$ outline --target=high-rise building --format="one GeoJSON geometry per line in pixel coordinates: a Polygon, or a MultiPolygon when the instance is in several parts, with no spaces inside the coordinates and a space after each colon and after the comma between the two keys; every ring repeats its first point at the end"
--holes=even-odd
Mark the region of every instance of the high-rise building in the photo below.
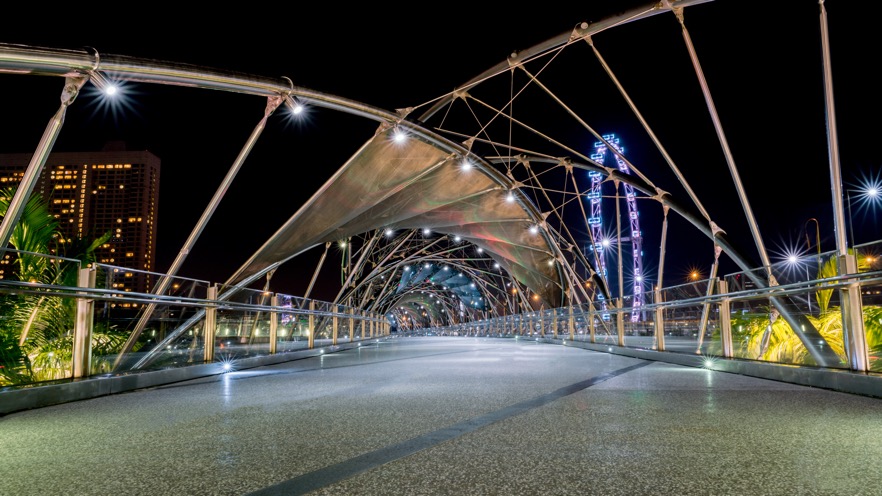
{"type": "MultiPolygon", "coordinates": [[[[160,164],[160,158],[147,151],[128,151],[124,143],[110,142],[101,151],[50,153],[34,191],[48,201],[50,213],[59,221],[64,243],[79,238],[93,240],[110,231],[110,239],[95,250],[96,262],[120,268],[137,269],[132,271],[121,270],[122,276],[113,278],[112,287],[122,291],[149,292],[154,282],[155,261],[160,164]]],[[[19,185],[33,154],[0,154],[0,189],[19,185]]],[[[8,271],[7,266],[0,265],[0,270],[8,271]]]]}

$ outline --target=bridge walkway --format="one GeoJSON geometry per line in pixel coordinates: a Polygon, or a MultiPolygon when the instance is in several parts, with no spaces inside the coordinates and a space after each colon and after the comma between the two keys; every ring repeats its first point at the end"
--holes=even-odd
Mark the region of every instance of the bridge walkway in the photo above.
{"type": "Polygon", "coordinates": [[[881,493],[882,473],[875,466],[882,455],[882,399],[521,339],[433,337],[398,337],[338,352],[119,394],[17,412],[0,417],[0,496],[56,495],[454,495],[856,495],[881,493]]]}

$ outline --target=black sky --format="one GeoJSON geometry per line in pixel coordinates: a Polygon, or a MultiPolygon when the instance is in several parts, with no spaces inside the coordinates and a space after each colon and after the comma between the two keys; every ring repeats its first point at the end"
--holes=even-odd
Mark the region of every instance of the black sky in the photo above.
{"type": "MultiPolygon", "coordinates": [[[[360,101],[389,110],[422,104],[453,89],[519,50],[641,2],[590,1],[544,8],[506,8],[471,11],[458,4],[436,10],[379,4],[373,9],[345,10],[337,6],[307,10],[217,10],[193,15],[164,10],[86,9],[55,18],[24,8],[4,25],[0,42],[77,49],[88,46],[107,53],[187,63],[273,77],[289,77],[296,85],[360,101]]],[[[757,7],[737,0],[719,0],[687,9],[685,17],[733,155],[769,251],[805,241],[804,227],[809,218],[818,218],[824,251],[834,249],[830,176],[822,82],[819,7],[816,0],[784,0],[757,7]]],[[[148,149],[162,159],[157,268],[169,266],[263,113],[264,102],[249,97],[199,90],[134,86],[133,109],[109,116],[83,97],[71,107],[55,151],[97,150],[108,140],[125,140],[132,149],[148,149]]],[[[274,117],[179,274],[221,282],[333,174],[377,126],[319,110],[305,126],[286,125],[280,115],[274,117]],[[275,152],[283,143],[287,156],[275,152]]],[[[633,99],[647,116],[652,115],[654,130],[723,228],[746,248],[753,248],[734,189],[687,56],[680,29],[672,15],[595,36],[595,42],[629,87],[633,99]]],[[[855,187],[862,178],[878,177],[877,144],[880,97],[870,69],[881,45],[872,14],[845,0],[829,0],[824,4],[828,12],[843,182],[855,187]]],[[[30,152],[36,147],[47,121],[56,110],[62,81],[0,75],[5,91],[0,129],[0,152],[30,152]]],[[[676,278],[691,265],[706,267],[711,263],[711,242],[698,238],[668,241],[684,247],[668,254],[667,273],[676,278]]],[[[647,166],[637,162],[646,139],[635,126],[608,121],[635,154],[634,163],[646,171],[657,166],[658,158],[646,154],[647,166]]],[[[277,276],[280,291],[302,294],[314,266],[304,262],[277,276]]],[[[855,229],[859,243],[879,238],[873,215],[855,211],[855,229]]],[[[657,257],[657,245],[646,244],[647,258],[657,257]]],[[[333,288],[314,297],[332,299],[333,288]]]]}

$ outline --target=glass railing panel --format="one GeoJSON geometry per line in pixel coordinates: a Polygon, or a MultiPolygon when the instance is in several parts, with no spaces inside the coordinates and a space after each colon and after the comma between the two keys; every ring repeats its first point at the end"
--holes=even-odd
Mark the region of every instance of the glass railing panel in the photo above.
{"type": "Polygon", "coordinates": [[[630,347],[644,349],[655,349],[656,343],[653,318],[654,318],[653,312],[642,311],[638,312],[626,308],[623,315],[624,331],[624,340],[625,346],[630,347]]]}
{"type": "Polygon", "coordinates": [[[867,344],[870,370],[874,372],[882,372],[882,283],[878,282],[873,282],[862,287],[863,318],[864,326],[864,330],[867,337],[867,344]]]}
{"type": "Polygon", "coordinates": [[[618,332],[616,326],[616,318],[614,312],[607,310],[593,311],[586,315],[588,325],[585,330],[585,336],[590,343],[591,337],[591,326],[593,322],[594,343],[601,344],[618,345],[618,332]]]}
{"type": "Polygon", "coordinates": [[[700,304],[684,306],[666,306],[663,311],[664,331],[665,351],[672,352],[696,354],[699,350],[699,330],[702,308],[700,304]]]}
{"type": "Polygon", "coordinates": [[[161,368],[190,365],[204,361],[203,342],[197,335],[209,283],[204,281],[172,276],[105,264],[95,264],[95,289],[100,292],[100,298],[94,299],[92,364],[97,364],[104,371],[118,372],[138,369],[161,368]],[[146,286],[158,291],[160,283],[165,289],[159,294],[133,292],[133,281],[143,281],[146,286]],[[105,338],[106,333],[120,333],[125,337],[121,340],[105,338]],[[119,346],[111,347],[94,345],[113,342],[119,346]],[[108,371],[107,363],[113,365],[108,371]]]}
{"type": "Polygon", "coordinates": [[[190,307],[178,305],[155,305],[146,317],[144,312],[148,307],[140,303],[135,306],[120,305],[118,299],[114,299],[95,302],[93,333],[93,342],[102,341],[106,332],[111,331],[111,335],[116,334],[117,345],[107,349],[93,346],[93,363],[102,364],[102,372],[127,371],[136,368],[180,366],[200,363],[204,360],[203,341],[201,336],[202,318],[190,323],[202,306],[190,307]],[[113,364],[113,368],[106,368],[105,363],[113,364]],[[128,343],[128,350],[123,348],[123,343],[128,343]],[[149,358],[149,364],[143,361],[149,358]]]}
{"type": "Polygon", "coordinates": [[[350,323],[350,308],[341,305],[338,309],[339,316],[338,317],[338,344],[354,342],[354,322],[350,323]]]}
{"type": "Polygon", "coordinates": [[[77,286],[77,274],[82,265],[79,260],[7,248],[0,259],[0,279],[5,287],[0,292],[0,386],[26,384],[70,378],[72,374],[72,354],[74,318],[72,300],[52,286],[69,287],[77,286]]]}
{"type": "Polygon", "coordinates": [[[240,358],[265,355],[269,354],[269,339],[270,313],[265,311],[248,311],[219,309],[217,313],[217,326],[215,340],[215,353],[223,356],[225,360],[240,358]]]}

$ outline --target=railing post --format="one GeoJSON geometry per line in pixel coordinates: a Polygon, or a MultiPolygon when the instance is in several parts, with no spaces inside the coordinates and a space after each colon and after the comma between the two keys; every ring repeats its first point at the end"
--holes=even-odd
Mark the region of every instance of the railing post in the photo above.
{"type": "MultiPolygon", "coordinates": [[[[210,362],[214,361],[217,308],[216,303],[211,303],[206,308],[204,322],[204,362],[210,362]]],[[[215,283],[207,288],[207,300],[214,302],[217,298],[218,288],[215,283]]]]}
{"type": "MultiPolygon", "coordinates": [[[[72,355],[73,369],[72,374],[74,378],[81,378],[91,374],[92,336],[92,331],[94,316],[94,300],[90,298],[77,298],[76,315],[72,355]]],[[[78,287],[90,289],[95,288],[96,278],[96,272],[92,267],[78,270],[78,287]]]]}
{"type": "Polygon", "coordinates": [[[662,305],[661,290],[655,290],[655,301],[656,305],[655,314],[655,325],[656,351],[665,351],[665,337],[664,332],[665,328],[664,317],[664,309],[662,305]]]}
{"type": "Polygon", "coordinates": [[[589,309],[588,316],[588,320],[590,340],[592,344],[596,343],[595,317],[596,311],[589,309]]]}
{"type": "Polygon", "coordinates": [[[624,332],[624,323],[623,300],[619,298],[615,307],[616,309],[617,342],[619,346],[625,347],[624,332]]]}
{"type": "Polygon", "coordinates": [[[350,343],[354,341],[354,316],[355,310],[354,308],[350,308],[350,310],[349,315],[350,313],[349,322],[349,341],[350,343]]]}
{"type": "Polygon", "coordinates": [[[569,312],[568,320],[569,334],[570,340],[575,340],[575,321],[573,311],[573,307],[571,303],[568,310],[569,312]]]}
{"type": "Polygon", "coordinates": [[[314,349],[315,331],[315,317],[314,313],[315,309],[315,300],[310,300],[309,305],[308,326],[308,349],[314,349]]]}
{"type": "MultiPolygon", "coordinates": [[[[843,338],[845,342],[845,350],[847,354],[847,363],[852,371],[867,372],[869,369],[869,357],[866,336],[864,329],[860,284],[859,279],[855,278],[849,280],[846,287],[839,291],[842,311],[842,318],[843,338]]],[[[847,254],[839,258],[840,267],[844,266],[845,270],[840,270],[840,274],[858,274],[856,258],[854,254],[847,254]]]]}
{"type": "Polygon", "coordinates": [[[279,307],[279,300],[278,295],[273,294],[271,301],[271,305],[274,311],[270,313],[269,345],[269,353],[274,355],[277,351],[277,338],[279,315],[275,310],[279,307]]]}
{"type": "Polygon", "coordinates": [[[718,285],[718,292],[722,297],[720,304],[720,314],[721,336],[723,356],[727,358],[733,358],[733,348],[731,326],[730,299],[727,295],[728,291],[728,283],[724,280],[720,279],[718,285]]]}
{"type": "Polygon", "coordinates": [[[361,340],[364,340],[366,336],[366,323],[364,319],[366,314],[366,312],[364,311],[360,311],[359,314],[361,318],[359,323],[360,325],[360,332],[361,340]]]}
{"type": "Polygon", "coordinates": [[[557,310],[555,309],[553,310],[552,311],[552,326],[553,338],[557,340],[558,334],[558,325],[557,310]]]}
{"type": "Polygon", "coordinates": [[[339,309],[338,305],[334,305],[333,311],[332,324],[332,345],[337,345],[338,339],[338,318],[337,313],[339,309]]]}

